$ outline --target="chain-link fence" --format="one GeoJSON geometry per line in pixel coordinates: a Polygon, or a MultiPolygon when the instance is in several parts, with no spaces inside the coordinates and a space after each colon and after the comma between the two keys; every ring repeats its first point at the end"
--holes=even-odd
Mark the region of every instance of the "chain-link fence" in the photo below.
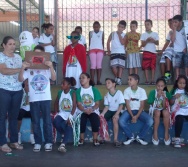
{"type": "MultiPolygon", "coordinates": [[[[145,32],[144,21],[147,18],[153,20],[153,28],[152,30],[159,33],[160,40],[159,49],[161,49],[165,41],[166,34],[169,30],[167,20],[177,14],[181,14],[181,0],[44,0],[44,21],[53,23],[56,29],[57,43],[57,50],[62,51],[68,43],[66,36],[70,34],[76,26],[82,26],[83,30],[83,34],[86,38],[86,42],[88,43],[89,33],[93,28],[92,27],[94,21],[99,21],[101,25],[101,30],[105,31],[104,32],[105,38],[105,48],[106,46],[106,42],[109,35],[112,31],[115,31],[119,20],[124,20],[128,23],[125,32],[130,31],[129,25],[131,20],[138,20],[138,27],[137,31],[141,33],[145,32]]],[[[26,19],[26,29],[30,31],[34,26],[40,27],[39,22],[39,0],[25,0],[25,5],[19,3],[24,1],[14,0],[10,1],[4,0],[0,0],[0,12],[2,13],[0,19],[0,38],[6,35],[11,35],[17,39],[21,30],[20,26],[22,27],[26,19]]]]}
{"type": "Polygon", "coordinates": [[[83,30],[83,34],[86,38],[88,44],[89,33],[92,29],[92,25],[94,21],[99,21],[101,25],[101,29],[104,30],[105,38],[106,42],[109,35],[112,31],[115,31],[119,20],[124,20],[128,23],[125,31],[130,31],[129,24],[131,20],[138,20],[138,32],[142,33],[145,31],[144,22],[146,18],[153,20],[153,31],[158,32],[160,39],[159,49],[161,49],[165,41],[166,34],[169,30],[168,24],[167,20],[177,14],[180,14],[180,10],[181,6],[180,0],[148,0],[148,4],[146,0],[107,0],[109,1],[103,0],[58,0],[58,45],[58,49],[61,50],[68,44],[66,37],[68,35],[73,31],[76,26],[82,26],[83,30]]]}

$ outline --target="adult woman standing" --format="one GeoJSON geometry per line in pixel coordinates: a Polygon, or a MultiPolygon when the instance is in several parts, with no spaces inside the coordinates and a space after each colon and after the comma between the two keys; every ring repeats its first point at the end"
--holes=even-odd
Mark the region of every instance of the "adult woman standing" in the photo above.
{"type": "Polygon", "coordinates": [[[3,40],[1,45],[4,49],[4,51],[0,53],[0,149],[4,152],[12,152],[11,148],[17,149],[21,150],[24,147],[18,144],[18,135],[17,120],[20,108],[22,97],[23,96],[22,83],[18,81],[18,75],[20,71],[20,69],[22,65],[22,61],[20,56],[16,54],[14,54],[15,48],[15,40],[10,36],[6,36],[3,40]],[[8,113],[9,130],[10,136],[10,147],[7,145],[5,121],[6,121],[7,113],[8,113]]]}

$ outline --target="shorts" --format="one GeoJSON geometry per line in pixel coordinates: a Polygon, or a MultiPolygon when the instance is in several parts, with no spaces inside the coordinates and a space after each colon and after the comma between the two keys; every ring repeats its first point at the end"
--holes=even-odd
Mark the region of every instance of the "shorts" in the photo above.
{"type": "Polygon", "coordinates": [[[31,118],[32,121],[32,119],[30,111],[27,111],[23,109],[20,109],[20,111],[18,117],[18,121],[20,121],[24,118],[31,118]]]}
{"type": "Polygon", "coordinates": [[[183,63],[184,68],[188,68],[188,54],[184,54],[183,58],[183,62],[184,64],[183,63]]]}
{"type": "Polygon", "coordinates": [[[128,53],[127,60],[127,68],[134,68],[141,67],[140,53],[130,53],[129,55],[128,53]]]}
{"type": "Polygon", "coordinates": [[[155,70],[156,68],[156,54],[154,53],[149,52],[145,51],[143,53],[142,68],[144,70],[155,70]]]}
{"type": "Polygon", "coordinates": [[[175,52],[174,62],[173,66],[176,68],[181,68],[183,65],[188,66],[184,63],[183,62],[184,60],[187,61],[187,56],[184,56],[186,55],[182,52],[175,52]]]}
{"type": "Polygon", "coordinates": [[[171,62],[173,60],[175,53],[173,48],[171,47],[167,47],[163,53],[160,60],[160,63],[165,63],[166,62],[166,58],[168,58],[171,62]]]}
{"type": "Polygon", "coordinates": [[[110,66],[113,67],[118,67],[125,68],[125,61],[126,59],[125,54],[121,54],[117,53],[118,54],[111,54],[110,61],[110,66]]]}
{"type": "MultiPolygon", "coordinates": [[[[106,120],[107,121],[108,121],[113,118],[114,114],[115,116],[116,111],[112,111],[108,110],[105,114],[104,117],[106,120]]],[[[121,116],[121,113],[120,114],[121,116]]]]}

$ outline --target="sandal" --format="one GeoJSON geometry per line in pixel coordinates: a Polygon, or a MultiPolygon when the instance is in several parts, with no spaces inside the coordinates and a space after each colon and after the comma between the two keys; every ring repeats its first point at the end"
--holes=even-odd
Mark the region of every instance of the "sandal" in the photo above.
{"type": "Polygon", "coordinates": [[[147,80],[145,83],[145,85],[149,85],[150,84],[147,80]]]}
{"type": "Polygon", "coordinates": [[[153,85],[157,84],[154,82],[149,83],[152,85],[153,85]]]}
{"type": "Polygon", "coordinates": [[[78,143],[79,147],[80,146],[84,144],[84,139],[80,139],[78,143]]]}
{"type": "Polygon", "coordinates": [[[114,144],[115,147],[119,147],[123,144],[121,142],[117,141],[115,141],[114,144]]]}
{"type": "Polygon", "coordinates": [[[10,143],[10,147],[14,149],[21,150],[23,150],[23,146],[17,143],[10,143]]]}
{"type": "Polygon", "coordinates": [[[62,143],[58,148],[58,151],[62,152],[66,152],[67,151],[65,147],[65,144],[62,143]]]}
{"type": "Polygon", "coordinates": [[[95,146],[99,146],[100,144],[97,139],[94,139],[93,142],[94,147],[95,146]]]}
{"type": "Polygon", "coordinates": [[[8,153],[12,152],[12,150],[7,144],[3,144],[5,145],[0,146],[0,150],[4,152],[8,153]]]}

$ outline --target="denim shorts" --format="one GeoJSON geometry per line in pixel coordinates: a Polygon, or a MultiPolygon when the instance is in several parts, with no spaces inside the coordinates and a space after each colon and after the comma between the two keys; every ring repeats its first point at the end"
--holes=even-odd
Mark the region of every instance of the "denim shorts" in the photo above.
{"type": "Polygon", "coordinates": [[[188,68],[188,53],[186,54],[184,54],[183,58],[183,62],[184,68],[188,68]]]}

